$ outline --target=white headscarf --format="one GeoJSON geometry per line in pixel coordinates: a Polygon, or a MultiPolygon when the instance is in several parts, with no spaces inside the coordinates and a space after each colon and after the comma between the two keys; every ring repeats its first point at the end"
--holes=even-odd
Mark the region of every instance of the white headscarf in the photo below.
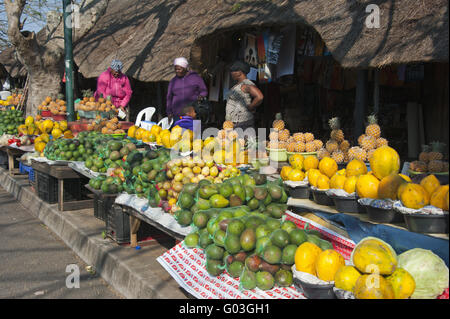
{"type": "Polygon", "coordinates": [[[186,58],[182,57],[181,57],[174,59],[174,66],[180,66],[184,68],[187,68],[189,64],[186,58]]]}

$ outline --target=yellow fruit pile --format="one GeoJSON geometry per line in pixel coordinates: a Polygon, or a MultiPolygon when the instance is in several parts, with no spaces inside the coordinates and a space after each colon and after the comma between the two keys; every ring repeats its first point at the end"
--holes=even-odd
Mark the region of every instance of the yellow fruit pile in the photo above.
{"type": "Polygon", "coordinates": [[[366,237],[359,242],[352,252],[351,259],[354,266],[345,266],[338,270],[334,278],[336,288],[353,292],[356,299],[407,299],[414,293],[415,287],[415,279],[404,269],[397,267],[398,262],[396,253],[389,244],[375,237],[366,237]]]}
{"type": "MultiPolygon", "coordinates": [[[[31,116],[28,116],[25,121],[25,124],[21,125],[18,129],[19,133],[26,135],[33,135],[38,136],[34,141],[35,149],[37,152],[42,153],[46,145],[50,139],[50,134],[54,139],[63,138],[74,138],[73,133],[69,130],[68,126],[67,121],[54,121],[49,119],[43,120],[37,120],[31,116]]],[[[41,117],[36,116],[37,119],[41,117]]]]}
{"type": "Polygon", "coordinates": [[[89,124],[87,126],[87,130],[90,131],[95,131],[100,132],[103,134],[125,134],[125,130],[122,129],[121,125],[122,125],[117,117],[114,117],[110,119],[103,118],[99,115],[97,115],[96,119],[89,124]]]}
{"type": "Polygon", "coordinates": [[[22,96],[22,94],[15,93],[9,96],[8,96],[6,100],[1,100],[0,98],[0,105],[3,106],[16,106],[18,105],[20,100],[22,96]]]}
{"type": "Polygon", "coordinates": [[[102,96],[96,100],[94,96],[93,97],[94,93],[90,90],[83,90],[83,98],[80,102],[75,105],[75,110],[87,111],[110,112],[118,113],[118,108],[114,105],[113,105],[111,101],[111,97],[107,97],[106,99],[102,96]]]}
{"type": "Polygon", "coordinates": [[[67,111],[66,105],[66,101],[62,99],[62,95],[57,98],[53,98],[49,96],[47,96],[43,102],[38,106],[38,110],[41,111],[49,111],[54,115],[65,115],[67,111]]]}
{"type": "Polygon", "coordinates": [[[203,161],[207,162],[211,161],[223,165],[231,165],[235,166],[239,164],[248,163],[248,153],[244,149],[244,140],[238,139],[237,134],[233,134],[231,129],[227,129],[219,132],[217,137],[210,136],[204,140],[200,139],[194,139],[193,132],[188,129],[184,130],[179,126],[175,126],[170,130],[167,129],[163,130],[159,125],[153,125],[150,130],[146,130],[137,126],[133,126],[128,129],[128,136],[146,143],[155,143],[169,149],[173,149],[182,152],[188,152],[193,151],[195,156],[201,157],[203,161]],[[226,132],[225,136],[220,132],[226,132]]]}

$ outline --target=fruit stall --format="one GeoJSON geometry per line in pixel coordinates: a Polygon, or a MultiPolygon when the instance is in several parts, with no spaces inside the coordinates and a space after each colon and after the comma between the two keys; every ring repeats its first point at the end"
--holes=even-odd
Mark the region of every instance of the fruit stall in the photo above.
{"type": "Polygon", "coordinates": [[[442,142],[425,147],[416,162],[404,162],[382,134],[376,116],[369,116],[366,132],[353,147],[341,131],[339,118],[329,119],[330,139],[322,141],[309,132],[289,132],[279,114],[275,118],[267,141],[241,137],[231,122],[226,121],[218,133],[203,140],[194,138],[193,132],[177,126],[166,130],[155,124],[148,130],[132,125],[125,129],[107,100],[92,100],[88,91],[78,107],[85,129],[74,131],[64,118],[52,117],[65,112],[62,100],[45,100],[37,116],[25,118],[19,110],[0,110],[0,142],[3,150],[24,148],[20,161],[32,168],[35,181],[33,186],[40,199],[48,203],[58,203],[59,212],[91,208],[93,217],[105,222],[105,235],[126,249],[137,247],[146,240],[173,238],[177,244],[157,259],[178,284],[196,298],[269,299],[367,299],[448,298],[448,213],[449,207],[448,164],[442,142]]]}

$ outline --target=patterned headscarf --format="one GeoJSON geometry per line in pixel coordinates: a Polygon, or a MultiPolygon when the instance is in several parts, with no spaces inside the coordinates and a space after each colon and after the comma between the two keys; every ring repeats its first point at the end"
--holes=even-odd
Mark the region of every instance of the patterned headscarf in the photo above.
{"type": "Polygon", "coordinates": [[[111,69],[117,72],[120,72],[121,71],[123,67],[123,63],[119,60],[113,60],[111,64],[111,69]]]}

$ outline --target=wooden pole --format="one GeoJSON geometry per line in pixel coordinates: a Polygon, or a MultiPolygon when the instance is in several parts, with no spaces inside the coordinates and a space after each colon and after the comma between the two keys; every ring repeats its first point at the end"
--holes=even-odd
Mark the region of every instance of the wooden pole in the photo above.
{"type": "Polygon", "coordinates": [[[364,133],[365,112],[368,98],[367,97],[367,83],[368,73],[367,69],[361,69],[357,71],[357,77],[355,97],[354,120],[354,142],[356,143],[359,136],[364,133]]]}

